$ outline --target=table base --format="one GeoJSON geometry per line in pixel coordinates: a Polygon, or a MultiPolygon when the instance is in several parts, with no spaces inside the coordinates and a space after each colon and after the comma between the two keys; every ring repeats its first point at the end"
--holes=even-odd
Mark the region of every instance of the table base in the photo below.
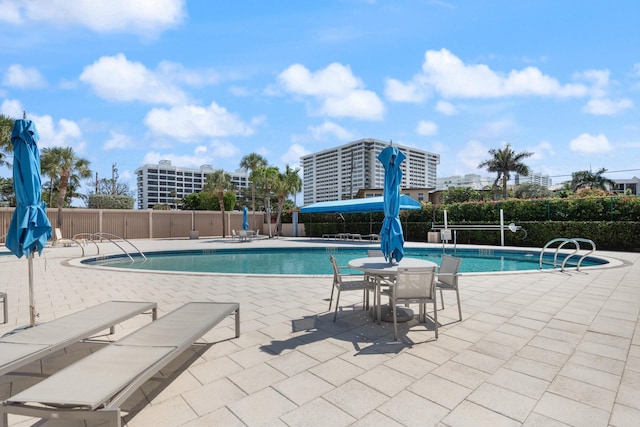
{"type": "MultiPolygon", "coordinates": [[[[414,313],[411,309],[406,307],[396,306],[397,320],[399,322],[406,322],[414,318],[414,313]]],[[[388,322],[393,322],[393,312],[391,311],[391,307],[387,304],[383,304],[381,307],[381,321],[388,322]]],[[[375,318],[375,308],[370,308],[370,315],[375,318]]]]}

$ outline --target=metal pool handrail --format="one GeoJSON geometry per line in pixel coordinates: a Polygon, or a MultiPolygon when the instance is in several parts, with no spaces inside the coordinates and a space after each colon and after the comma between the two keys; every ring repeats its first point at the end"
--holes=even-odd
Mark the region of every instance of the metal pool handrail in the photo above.
{"type": "MultiPolygon", "coordinates": [[[[93,239],[87,239],[87,237],[96,237],[101,240],[105,239],[117,246],[124,254],[128,256],[131,261],[134,262],[133,258],[128,251],[127,251],[119,244],[112,239],[119,239],[124,241],[134,248],[137,253],[145,260],[147,259],[143,252],[139,249],[130,241],[120,236],[111,233],[101,232],[96,233],[79,233],[73,236],[73,240],[80,239],[89,240],[94,243],[97,249],[98,256],[101,253],[98,246],[93,239]]],[[[84,247],[80,245],[82,249],[82,256],[84,256],[84,247]]]]}
{"type": "Polygon", "coordinates": [[[541,251],[539,261],[539,268],[542,269],[542,260],[546,249],[551,245],[558,242],[562,242],[555,250],[553,261],[553,268],[557,267],[557,257],[560,249],[569,243],[573,243],[575,247],[574,251],[565,257],[561,265],[561,271],[564,271],[567,261],[572,257],[581,252],[580,242],[591,244],[591,249],[586,253],[582,254],[576,266],[576,270],[579,271],[582,261],[596,250],[596,245],[592,240],[583,238],[557,238],[547,242],[541,251]]]}

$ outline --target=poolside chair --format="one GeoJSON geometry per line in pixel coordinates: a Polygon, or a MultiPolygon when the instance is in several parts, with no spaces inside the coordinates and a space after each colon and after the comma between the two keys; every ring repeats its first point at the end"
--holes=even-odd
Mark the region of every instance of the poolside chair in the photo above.
{"type": "Polygon", "coordinates": [[[419,322],[426,322],[426,304],[433,304],[434,310],[435,338],[438,339],[438,329],[435,280],[435,267],[415,268],[408,268],[398,267],[396,279],[389,289],[381,292],[390,297],[390,307],[393,313],[394,331],[394,340],[397,340],[397,318],[396,305],[400,303],[410,304],[415,303],[420,304],[419,313],[419,322]]]}
{"type": "Polygon", "coordinates": [[[231,236],[232,240],[236,239],[238,238],[238,234],[237,236],[235,229],[232,229],[232,233],[231,236]]]}
{"type": "Polygon", "coordinates": [[[443,253],[440,267],[437,274],[436,288],[440,291],[440,295],[442,307],[444,310],[444,300],[442,292],[444,290],[451,290],[456,292],[459,316],[460,321],[462,321],[462,317],[460,301],[458,281],[459,275],[459,270],[462,260],[463,259],[444,254],[443,253]]]}
{"type": "Polygon", "coordinates": [[[55,228],[54,231],[54,236],[55,238],[53,242],[53,246],[55,246],[61,244],[66,247],[68,247],[77,242],[73,241],[75,240],[64,238],[62,237],[62,233],[60,229],[61,228],[55,228]]]}
{"type": "Polygon", "coordinates": [[[3,308],[3,323],[8,323],[8,307],[7,294],[3,292],[0,292],[0,301],[2,302],[3,308]]]}
{"type": "Polygon", "coordinates": [[[122,423],[120,406],[146,382],[174,360],[212,328],[230,315],[235,314],[235,336],[239,337],[239,303],[193,302],[184,305],[155,321],[61,370],[53,375],[0,403],[0,427],[8,427],[8,413],[13,414],[59,420],[60,425],[67,425],[71,419],[89,421],[90,426],[96,424],[120,427],[122,423]]]}
{"type": "Polygon", "coordinates": [[[77,342],[92,336],[109,328],[112,335],[115,331],[113,326],[136,315],[151,311],[154,321],[157,315],[157,304],[153,302],[109,301],[35,326],[0,338],[0,375],[3,375],[29,363],[44,357],[77,342]]]}
{"type": "Polygon", "coordinates": [[[333,321],[336,321],[339,304],[340,295],[342,291],[353,291],[358,290],[363,291],[363,309],[368,309],[369,305],[369,291],[375,292],[375,283],[371,281],[362,274],[341,274],[340,269],[349,268],[338,266],[336,260],[333,255],[329,255],[333,270],[333,281],[329,307],[329,310],[331,310],[332,301],[335,289],[337,289],[336,303],[333,321]]]}

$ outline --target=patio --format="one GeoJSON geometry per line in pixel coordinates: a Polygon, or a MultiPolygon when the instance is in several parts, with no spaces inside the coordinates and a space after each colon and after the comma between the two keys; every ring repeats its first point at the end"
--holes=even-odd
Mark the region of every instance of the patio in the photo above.
{"type": "MultiPolygon", "coordinates": [[[[159,316],[191,300],[238,301],[241,306],[241,338],[231,339],[234,324],[230,319],[205,335],[206,345],[194,346],[126,402],[124,422],[128,426],[158,426],[351,425],[530,426],[549,425],[636,426],[640,415],[640,253],[597,252],[623,261],[619,267],[577,271],[464,275],[460,280],[464,321],[458,323],[454,292],[445,293],[445,311],[439,311],[440,337],[434,342],[433,331],[415,323],[400,328],[401,342],[393,342],[393,324],[375,325],[360,308],[361,293],[343,293],[337,323],[327,308],[332,283],[329,276],[296,278],[110,271],[70,266],[68,260],[81,254],[79,247],[46,248],[34,261],[34,286],[40,322],[109,300],[146,300],[158,302],[159,316]]],[[[76,345],[0,378],[0,400],[23,389],[112,340],[124,336],[149,320],[135,317],[118,326],[116,334],[76,345]]],[[[29,323],[27,261],[9,255],[0,257],[2,276],[0,291],[9,294],[9,324],[0,324],[0,335],[29,323]]],[[[238,245],[228,240],[201,238],[197,240],[135,240],[141,250],[221,248],[238,245]]],[[[310,245],[309,239],[252,240],[242,247],[310,245]]],[[[10,416],[10,426],[32,425],[36,420],[10,416]]]]}

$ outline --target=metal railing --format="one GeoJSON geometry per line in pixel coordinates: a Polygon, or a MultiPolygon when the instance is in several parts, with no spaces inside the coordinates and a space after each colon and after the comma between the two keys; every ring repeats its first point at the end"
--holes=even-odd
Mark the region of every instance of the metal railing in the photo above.
{"type": "Polygon", "coordinates": [[[596,246],[593,240],[581,238],[556,238],[547,242],[541,251],[539,261],[539,268],[542,269],[543,257],[547,248],[555,243],[560,243],[555,251],[553,259],[553,268],[558,267],[558,255],[560,250],[567,244],[573,244],[574,248],[573,252],[566,255],[560,265],[561,271],[565,271],[566,263],[574,256],[580,256],[576,265],[576,270],[579,271],[582,261],[596,250],[596,246]],[[585,253],[581,252],[580,242],[585,243],[589,243],[592,248],[585,253]]]}
{"type": "Polygon", "coordinates": [[[126,239],[111,233],[101,232],[96,233],[79,233],[73,236],[73,240],[79,243],[79,245],[82,249],[82,256],[85,256],[84,246],[82,243],[89,241],[93,243],[96,246],[97,254],[100,255],[100,249],[95,240],[106,240],[115,245],[133,262],[134,260],[130,253],[125,248],[119,244],[116,240],[120,240],[125,242],[129,245],[145,260],[147,259],[143,252],[134,245],[133,243],[126,239]]]}

